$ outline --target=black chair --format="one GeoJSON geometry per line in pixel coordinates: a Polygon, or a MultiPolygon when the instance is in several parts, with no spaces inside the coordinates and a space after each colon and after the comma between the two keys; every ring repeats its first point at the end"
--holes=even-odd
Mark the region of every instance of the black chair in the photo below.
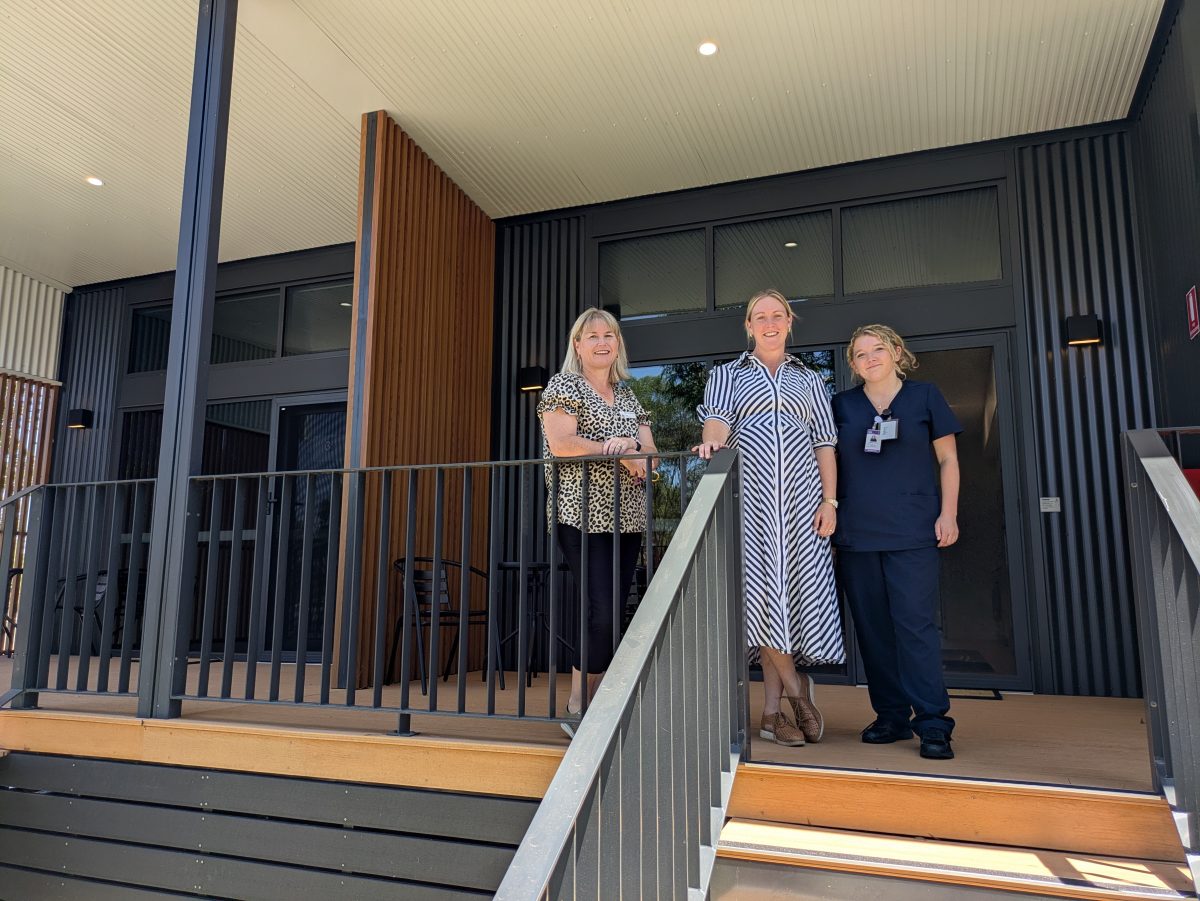
{"type": "MultiPolygon", "coordinates": [[[[488,627],[488,614],[486,609],[469,609],[465,621],[461,614],[458,598],[451,596],[448,572],[452,569],[458,570],[461,578],[478,577],[482,582],[486,598],[489,582],[488,573],[473,566],[464,567],[460,560],[442,559],[440,568],[435,574],[433,558],[426,556],[413,557],[414,565],[412,575],[414,601],[411,606],[411,621],[416,633],[418,663],[421,676],[422,695],[427,693],[427,679],[425,631],[432,625],[435,602],[439,605],[438,617],[439,627],[452,628],[451,646],[443,671],[443,681],[447,681],[458,654],[458,637],[460,628],[488,627]]],[[[404,604],[400,615],[396,618],[386,672],[393,670],[401,639],[404,620],[404,604]]],[[[398,574],[402,592],[407,590],[406,561],[404,557],[394,560],[393,568],[398,574]]],[[[499,660],[498,640],[493,640],[494,660],[499,660]]],[[[502,668],[499,673],[500,688],[504,689],[504,676],[502,668]]],[[[486,667],[482,678],[487,676],[486,667]]]]}

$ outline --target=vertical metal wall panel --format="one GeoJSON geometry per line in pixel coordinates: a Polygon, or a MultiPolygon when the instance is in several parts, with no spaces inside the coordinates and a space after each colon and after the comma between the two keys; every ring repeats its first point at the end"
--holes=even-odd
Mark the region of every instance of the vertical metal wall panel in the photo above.
{"type": "Polygon", "coordinates": [[[1031,423],[1038,452],[1040,494],[1062,499],[1062,512],[1042,514],[1056,690],[1069,694],[1136,696],[1139,688],[1131,578],[1127,560],[1119,438],[1124,430],[1144,427],[1154,418],[1146,327],[1140,308],[1130,155],[1125,133],[1117,133],[1017,148],[1016,163],[1035,416],[1031,423]],[[1065,347],[1064,317],[1082,313],[1096,313],[1104,324],[1104,343],[1098,346],[1065,347]]]}
{"type": "Polygon", "coordinates": [[[0,265],[0,371],[46,380],[58,380],[59,346],[64,295],[62,291],[12,269],[0,265]]]}
{"type": "Polygon", "coordinates": [[[582,217],[502,225],[498,243],[498,307],[496,313],[496,337],[493,416],[495,421],[493,459],[507,460],[541,457],[540,431],[536,414],[538,392],[521,393],[516,386],[517,371],[520,367],[539,365],[554,373],[561,367],[568,330],[584,306],[584,223],[582,217]]]}
{"type": "Polygon", "coordinates": [[[52,481],[59,482],[91,481],[105,479],[111,474],[110,457],[114,430],[119,426],[115,415],[119,380],[124,369],[124,360],[121,356],[123,319],[126,313],[123,288],[109,288],[69,295],[66,305],[61,376],[63,383],[60,411],[81,408],[93,410],[93,428],[86,430],[66,430],[65,415],[59,415],[52,481]]]}
{"type": "Polygon", "coordinates": [[[1135,142],[1148,316],[1155,320],[1162,426],[1200,426],[1200,339],[1189,339],[1185,314],[1185,295],[1189,288],[1200,283],[1200,127],[1200,64],[1194,58],[1200,42],[1200,3],[1190,0],[1183,3],[1171,29],[1143,107],[1136,113],[1135,142]]]}

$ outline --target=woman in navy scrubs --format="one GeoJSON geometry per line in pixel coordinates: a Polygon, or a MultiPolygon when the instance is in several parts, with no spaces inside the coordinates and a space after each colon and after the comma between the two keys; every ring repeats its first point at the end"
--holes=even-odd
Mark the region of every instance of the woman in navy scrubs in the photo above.
{"type": "Polygon", "coordinates": [[[918,363],[896,331],[878,324],[859,327],[851,337],[846,359],[861,385],[834,396],[832,407],[838,434],[838,522],[833,541],[837,549],[837,568],[854,620],[876,718],[862,733],[863,742],[881,744],[921,736],[920,756],[944,760],[955,756],[950,746],[953,725],[942,670],[940,638],[934,617],[939,605],[939,550],[958,541],[957,511],[959,475],[955,436],[963,429],[936,385],[907,379],[918,363]]]}

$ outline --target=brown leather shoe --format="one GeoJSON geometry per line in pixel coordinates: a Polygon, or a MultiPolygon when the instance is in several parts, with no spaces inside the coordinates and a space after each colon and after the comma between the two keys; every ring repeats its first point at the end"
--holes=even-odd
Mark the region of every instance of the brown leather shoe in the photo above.
{"type": "Polygon", "coordinates": [[[797,722],[806,740],[813,743],[819,742],[823,736],[824,728],[824,721],[823,716],[815,703],[815,682],[808,674],[800,673],[803,694],[800,698],[787,697],[791,705],[797,722]]]}
{"type": "Polygon", "coordinates": [[[774,714],[764,714],[760,723],[760,737],[773,741],[781,745],[790,747],[801,746],[805,745],[805,739],[801,730],[791,723],[782,712],[774,714]]]}

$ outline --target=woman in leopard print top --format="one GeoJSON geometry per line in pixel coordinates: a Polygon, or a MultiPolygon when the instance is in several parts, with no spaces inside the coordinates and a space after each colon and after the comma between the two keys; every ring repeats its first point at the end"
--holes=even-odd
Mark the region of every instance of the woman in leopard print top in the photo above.
{"type": "MultiPolygon", "coordinates": [[[[591,698],[613,656],[614,611],[622,609],[630,589],[646,523],[644,485],[647,457],[628,456],[616,467],[607,463],[558,463],[557,511],[547,507],[547,520],[554,522],[564,555],[577,578],[582,574],[582,554],[587,553],[587,697],[591,698]],[[614,542],[614,468],[620,472],[619,540],[614,542]],[[619,582],[613,586],[613,556],[619,559],[619,582]],[[588,498],[583,497],[583,467],[588,466],[588,498]]],[[[563,367],[545,387],[538,410],[543,430],[543,455],[550,458],[609,455],[651,454],[656,450],[648,415],[624,380],[629,377],[627,359],[617,320],[605,311],[589,307],[572,326],[563,367]]],[[[577,650],[572,671],[572,686],[564,729],[571,736],[584,699],[581,655],[577,650]]],[[[547,495],[551,496],[554,467],[546,466],[547,495]]]]}

